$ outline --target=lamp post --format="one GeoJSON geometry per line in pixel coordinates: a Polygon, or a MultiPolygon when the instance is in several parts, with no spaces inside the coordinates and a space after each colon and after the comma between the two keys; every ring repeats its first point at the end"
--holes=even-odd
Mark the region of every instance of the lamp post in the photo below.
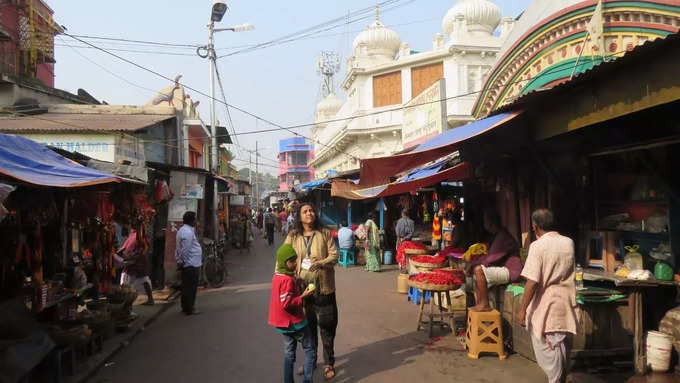
{"type": "MultiPolygon", "coordinates": [[[[221,21],[227,10],[226,0],[213,0],[210,22],[208,25],[209,31],[209,38],[207,47],[205,47],[210,64],[210,110],[211,142],[211,171],[219,174],[217,163],[217,133],[215,113],[215,91],[214,80],[216,60],[216,54],[214,48],[213,36],[215,32],[227,31],[240,32],[254,29],[253,25],[248,23],[226,28],[214,28],[214,23],[221,21]]],[[[218,190],[217,181],[213,179],[213,231],[215,243],[219,240],[218,220],[217,216],[218,204],[218,190]]],[[[202,56],[199,52],[199,56],[206,57],[202,56]]]]}

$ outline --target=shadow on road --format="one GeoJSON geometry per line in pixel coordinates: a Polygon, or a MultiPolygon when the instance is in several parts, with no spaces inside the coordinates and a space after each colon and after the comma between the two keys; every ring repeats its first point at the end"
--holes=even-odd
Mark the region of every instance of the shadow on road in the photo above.
{"type": "Polygon", "coordinates": [[[423,354],[425,344],[421,341],[422,335],[415,332],[383,340],[356,348],[352,351],[343,355],[336,356],[336,378],[334,381],[343,383],[356,382],[382,372],[405,366],[414,363],[414,357],[423,354]]]}

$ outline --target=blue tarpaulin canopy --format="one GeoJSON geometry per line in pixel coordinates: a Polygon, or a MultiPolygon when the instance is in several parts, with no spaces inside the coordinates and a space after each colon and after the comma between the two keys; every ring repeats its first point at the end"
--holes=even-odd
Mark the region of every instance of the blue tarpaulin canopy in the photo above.
{"type": "Polygon", "coordinates": [[[0,173],[24,182],[42,186],[63,187],[76,187],[121,181],[120,178],[109,173],[83,166],[68,159],[58,154],[46,147],[36,142],[19,136],[0,134],[0,173]]]}
{"type": "Polygon", "coordinates": [[[520,115],[523,111],[502,113],[470,123],[466,125],[454,128],[438,135],[420,145],[412,152],[384,157],[361,160],[360,183],[361,187],[371,187],[389,182],[389,178],[408,170],[435,160],[453,152],[458,149],[459,144],[500,126],[520,115]]]}
{"type": "Polygon", "coordinates": [[[319,179],[321,180],[317,180],[302,184],[298,185],[297,188],[309,192],[318,187],[322,186],[326,184],[330,184],[331,181],[328,179],[319,179]]]}

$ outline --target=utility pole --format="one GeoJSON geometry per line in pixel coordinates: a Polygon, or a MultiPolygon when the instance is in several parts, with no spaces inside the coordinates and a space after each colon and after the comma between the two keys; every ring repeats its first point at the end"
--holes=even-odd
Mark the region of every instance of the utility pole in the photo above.
{"type": "Polygon", "coordinates": [[[255,195],[256,201],[256,205],[259,209],[259,202],[260,204],[259,197],[259,168],[259,160],[258,141],[256,141],[256,147],[255,152],[256,160],[256,179],[255,183],[256,189],[256,197],[255,195]]]}
{"type": "Polygon", "coordinates": [[[251,199],[250,206],[252,210],[253,204],[253,199],[254,191],[252,179],[252,168],[253,170],[252,163],[252,152],[249,151],[249,168],[248,166],[249,174],[249,184],[251,188],[251,199]]]}
{"type": "MultiPolygon", "coordinates": [[[[211,100],[210,105],[211,143],[211,152],[210,171],[215,174],[219,174],[217,167],[217,149],[215,107],[215,93],[214,78],[216,55],[214,49],[213,37],[214,31],[214,20],[211,19],[209,26],[209,32],[208,51],[210,66],[210,96],[211,100]]],[[[218,188],[217,179],[213,178],[212,209],[212,216],[213,238],[215,244],[219,241],[218,218],[218,188]]]]}

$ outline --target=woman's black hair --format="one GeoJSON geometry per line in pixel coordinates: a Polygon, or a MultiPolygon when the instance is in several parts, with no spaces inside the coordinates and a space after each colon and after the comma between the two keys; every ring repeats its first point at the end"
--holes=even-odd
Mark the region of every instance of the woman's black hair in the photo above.
{"type": "Polygon", "coordinates": [[[304,229],[303,225],[301,221],[301,209],[305,206],[310,206],[314,212],[315,218],[314,222],[312,224],[312,229],[315,230],[320,231],[324,229],[324,225],[321,223],[320,218],[316,209],[314,205],[310,202],[304,202],[299,204],[295,211],[295,218],[294,227],[299,235],[303,235],[304,229]]]}
{"type": "Polygon", "coordinates": [[[373,221],[375,221],[376,220],[376,216],[374,212],[369,212],[368,214],[368,218],[373,221]]]}

